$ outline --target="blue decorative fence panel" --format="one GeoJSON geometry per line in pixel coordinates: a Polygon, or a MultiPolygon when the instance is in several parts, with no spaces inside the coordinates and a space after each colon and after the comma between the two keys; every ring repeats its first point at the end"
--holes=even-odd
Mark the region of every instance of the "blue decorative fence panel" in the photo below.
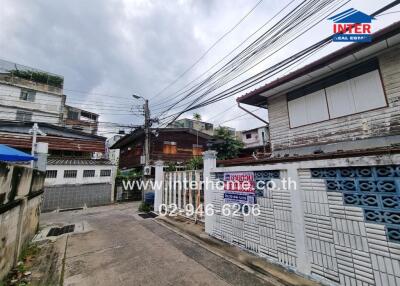
{"type": "Polygon", "coordinates": [[[355,167],[337,168],[327,168],[311,169],[311,174],[313,178],[325,179],[328,192],[339,192],[343,194],[344,204],[363,208],[364,217],[366,222],[381,224],[385,226],[387,236],[389,241],[393,242],[400,243],[400,166],[393,165],[391,166],[355,167]]]}

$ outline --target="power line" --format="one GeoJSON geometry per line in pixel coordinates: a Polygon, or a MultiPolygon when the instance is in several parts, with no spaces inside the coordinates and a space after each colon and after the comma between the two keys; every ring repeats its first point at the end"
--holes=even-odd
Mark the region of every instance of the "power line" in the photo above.
{"type": "MultiPolygon", "coordinates": [[[[303,4],[301,4],[289,13],[292,16],[291,25],[296,25],[299,21],[304,23],[305,19],[301,17],[304,17],[309,18],[311,14],[312,15],[322,10],[320,8],[319,11],[315,10],[315,11],[311,10],[308,14],[304,15],[304,10],[308,9],[310,4],[312,5],[315,4],[315,1],[312,1],[306,4],[309,4],[307,5],[300,6],[303,4]],[[297,20],[293,21],[293,18],[297,20]],[[301,9],[298,8],[301,7],[301,9]]],[[[205,97],[208,93],[223,85],[223,84],[219,86],[218,85],[214,85],[214,89],[209,89],[192,101],[192,103],[188,105],[188,107],[184,110],[178,114],[178,116],[184,112],[188,110],[191,110],[194,102],[198,102],[201,98],[205,97]]],[[[286,31],[289,27],[287,23],[286,25],[284,25],[283,29],[284,30],[280,29],[280,32],[274,34],[275,36],[280,35],[283,31],[288,32],[286,31]]],[[[324,1],[319,5],[325,5],[325,6],[331,3],[333,1],[324,1]]],[[[278,25],[279,26],[281,26],[281,22],[285,20],[280,20],[274,27],[269,30],[269,31],[278,25]]],[[[242,54],[241,58],[247,59],[246,58],[245,54],[243,51],[238,55],[242,54]]],[[[261,36],[259,39],[253,42],[250,46],[260,41],[261,36]]],[[[244,50],[254,50],[254,48],[250,48],[248,47],[244,50]]],[[[286,16],[282,19],[286,19],[289,17],[287,16],[286,16]]],[[[191,96],[190,92],[186,97],[187,97],[191,96]]],[[[254,55],[253,51],[250,56],[250,57],[254,55]]],[[[239,62],[239,66],[244,64],[239,62]]],[[[200,107],[199,103],[196,107],[200,107]]],[[[268,30],[265,34],[264,35],[268,34],[268,30]]],[[[275,38],[269,38],[273,40],[275,38]]],[[[291,39],[290,43],[294,39],[291,39]]],[[[254,64],[253,66],[249,68],[251,68],[255,66],[254,64]]],[[[233,67],[233,68],[237,70],[237,68],[233,67]]],[[[239,75],[243,74],[244,73],[240,73],[239,75]]],[[[315,6],[311,6],[315,8],[316,10],[315,6]]],[[[281,37],[278,39],[281,40],[281,37]]],[[[298,34],[296,38],[299,36],[298,34]]],[[[264,44],[264,48],[265,50],[265,46],[264,44]]],[[[270,55],[267,56],[271,56],[271,53],[270,55]]],[[[261,48],[263,48],[262,45],[261,48]]],[[[288,44],[287,42],[286,45],[288,44]]],[[[237,74],[236,77],[238,76],[237,74]]],[[[334,6],[337,9],[336,7],[334,6]]]]}
{"type": "MultiPolygon", "coordinates": [[[[219,124],[223,124],[228,122],[233,121],[239,118],[243,117],[250,114],[246,113],[244,113],[244,114],[234,117],[219,123],[219,124]]],[[[250,111],[250,112],[254,112],[259,110],[262,108],[259,108],[255,109],[250,111]]]]}
{"type": "MultiPolygon", "coordinates": [[[[326,38],[304,50],[281,62],[266,70],[250,78],[251,79],[250,83],[253,84],[265,80],[265,76],[272,77],[270,76],[276,74],[276,70],[279,68],[285,67],[287,64],[297,60],[301,56],[304,60],[304,55],[308,56],[309,54],[314,52],[318,49],[322,48],[331,42],[332,36],[326,38]],[[272,75],[271,72],[275,72],[272,75]]],[[[184,112],[210,104],[228,97],[233,95],[243,90],[243,83],[246,83],[245,87],[247,88],[249,84],[249,79],[248,79],[238,84],[233,87],[239,87],[232,92],[231,87],[225,91],[230,91],[230,94],[220,93],[219,97],[215,99],[210,99],[206,102],[201,103],[193,107],[189,106],[189,108],[178,113],[178,116],[174,116],[174,119],[184,112]]],[[[371,14],[371,16],[375,16],[399,4],[400,1],[393,1],[393,2],[371,14]]]]}
{"type": "MultiPolygon", "coordinates": [[[[217,82],[222,80],[220,79],[215,79],[218,73],[222,73],[221,77],[223,78],[232,77],[232,73],[237,75],[233,79],[242,74],[237,72],[241,69],[237,67],[243,67],[253,57],[261,52],[266,46],[263,44],[262,39],[271,34],[270,41],[271,39],[280,40],[285,36],[287,37],[288,33],[285,33],[288,28],[292,29],[299,23],[306,21],[312,14],[320,13],[321,9],[317,10],[315,6],[316,1],[311,1],[305,4],[305,0],[303,3],[299,5],[281,20],[255,41],[227,64],[216,72],[202,83],[203,87],[208,81],[214,82],[212,87],[207,90],[201,95],[192,101],[188,106],[189,109],[196,101],[205,96],[210,92],[224,85],[225,83],[220,84],[217,82]],[[283,24],[284,21],[290,21],[289,23],[283,24]],[[312,8],[314,10],[306,11],[312,8]],[[260,48],[255,48],[260,45],[260,48]],[[237,62],[237,64],[233,63],[237,62]]],[[[333,2],[331,1],[323,1],[319,4],[325,7],[333,2]]],[[[193,96],[194,92],[192,91],[184,97],[184,99],[193,96]]],[[[165,112],[171,110],[172,105],[165,112]]]]}
{"type": "Polygon", "coordinates": [[[175,99],[181,95],[191,90],[192,89],[184,89],[202,77],[227,58],[235,51],[239,48],[253,36],[257,33],[263,28],[267,25],[273,20],[289,6],[296,0],[292,0],[287,4],[272,17],[257,29],[249,36],[246,38],[227,54],[221,59],[215,63],[209,68],[194,79],[178,90],[174,93],[177,93],[174,97],[170,98],[173,94],[167,97],[169,99],[162,104],[168,103],[173,99],[175,99]]]}
{"type": "Polygon", "coordinates": [[[161,94],[166,90],[172,86],[177,82],[185,75],[197,65],[215,46],[229,34],[235,30],[255,9],[261,4],[263,0],[259,0],[239,21],[232,27],[214,42],[197,60],[182,73],[173,81],[161,90],[155,94],[152,98],[161,94]]]}

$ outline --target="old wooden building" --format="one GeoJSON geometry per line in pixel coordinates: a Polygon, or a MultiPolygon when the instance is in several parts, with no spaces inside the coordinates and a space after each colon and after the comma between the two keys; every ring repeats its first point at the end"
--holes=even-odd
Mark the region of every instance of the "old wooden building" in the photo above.
{"type": "Polygon", "coordinates": [[[273,155],[301,155],[321,153],[327,153],[395,146],[400,143],[399,99],[400,65],[400,21],[374,34],[372,43],[355,43],[326,56],[302,68],[263,86],[239,98],[237,102],[267,108],[269,115],[271,144],[273,155]]]}
{"type": "MultiPolygon", "coordinates": [[[[159,129],[151,129],[150,160],[153,163],[158,160],[162,160],[167,163],[174,163],[183,164],[195,156],[200,156],[205,149],[208,141],[213,138],[209,135],[189,128],[163,128],[159,129]]],[[[127,170],[139,167],[141,166],[141,158],[143,154],[144,138],[145,138],[143,129],[137,129],[132,133],[127,135],[122,138],[112,146],[112,149],[120,149],[120,157],[119,166],[121,170],[127,170]]]]}

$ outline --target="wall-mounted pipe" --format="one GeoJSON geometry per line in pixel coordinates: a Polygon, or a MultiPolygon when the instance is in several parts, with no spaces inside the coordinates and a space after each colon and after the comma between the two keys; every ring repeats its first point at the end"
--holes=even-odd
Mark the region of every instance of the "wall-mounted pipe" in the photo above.
{"type": "Polygon", "coordinates": [[[251,115],[256,118],[263,122],[267,125],[269,125],[269,123],[265,120],[255,114],[241,106],[239,102],[238,103],[238,107],[251,115]]]}

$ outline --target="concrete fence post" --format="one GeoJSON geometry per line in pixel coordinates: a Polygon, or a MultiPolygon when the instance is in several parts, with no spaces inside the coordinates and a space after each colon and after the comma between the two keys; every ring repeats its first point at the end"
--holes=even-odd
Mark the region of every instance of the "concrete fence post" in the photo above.
{"type": "Polygon", "coordinates": [[[163,203],[163,199],[162,198],[163,194],[164,178],[164,162],[162,161],[156,161],[155,164],[155,173],[154,190],[155,194],[154,203],[154,212],[158,212],[161,204],[163,203]]]}
{"type": "Polygon", "coordinates": [[[297,265],[297,269],[301,272],[307,274],[311,274],[311,266],[310,261],[311,261],[307,255],[306,237],[305,233],[304,210],[304,192],[300,186],[298,174],[298,168],[299,168],[297,164],[292,164],[287,170],[288,188],[290,192],[291,197],[292,215],[292,219],[294,235],[296,242],[297,265]],[[289,180],[296,183],[294,184],[289,184],[289,180]]]}
{"type": "MultiPolygon", "coordinates": [[[[203,153],[203,163],[204,167],[203,171],[204,189],[204,207],[205,209],[208,205],[212,204],[212,199],[213,187],[211,183],[211,170],[216,167],[216,158],[217,152],[215,151],[209,150],[204,152],[203,153]]],[[[213,216],[208,216],[210,215],[205,214],[205,232],[209,234],[211,234],[213,229],[213,224],[214,220],[213,216]]]]}

